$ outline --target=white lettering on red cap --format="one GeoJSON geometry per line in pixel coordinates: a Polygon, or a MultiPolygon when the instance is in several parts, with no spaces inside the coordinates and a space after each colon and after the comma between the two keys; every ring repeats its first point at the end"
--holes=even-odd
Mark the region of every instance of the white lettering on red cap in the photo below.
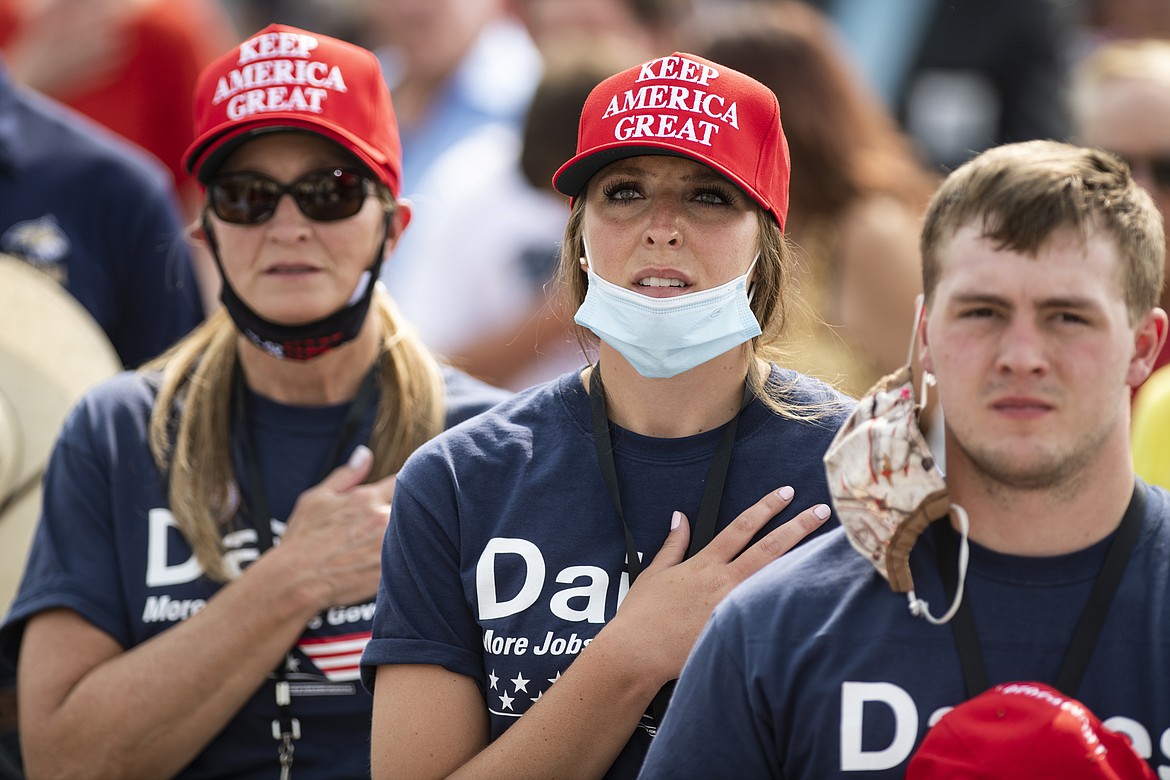
{"type": "Polygon", "coordinates": [[[714,67],[685,58],[672,55],[647,62],[641,65],[637,82],[654,79],[668,79],[696,83],[709,87],[710,80],[719,77],[719,72],[714,67]]]}
{"type": "Polygon", "coordinates": [[[738,129],[738,107],[734,100],[728,107],[723,96],[698,90],[692,90],[686,87],[670,87],[656,85],[625,91],[619,100],[619,95],[614,95],[601,118],[605,119],[613,116],[637,111],[668,110],[701,114],[713,119],[717,119],[738,129]]]}
{"type": "Polygon", "coordinates": [[[318,40],[310,35],[288,32],[262,34],[246,41],[240,46],[238,64],[243,65],[259,58],[279,56],[283,57],[308,58],[318,45],[318,40]]]}
{"type": "Polygon", "coordinates": [[[251,64],[231,71],[219,79],[212,103],[216,105],[242,91],[275,86],[296,86],[344,92],[348,89],[339,67],[318,61],[290,60],[268,60],[251,64]]]}
{"type": "Polygon", "coordinates": [[[288,87],[271,87],[266,89],[251,90],[235,96],[228,102],[226,114],[229,119],[235,120],[254,114],[281,111],[302,111],[317,114],[321,113],[323,100],[327,99],[328,92],[323,89],[295,87],[290,90],[288,87]]]}
{"type": "Polygon", "coordinates": [[[711,122],[689,118],[679,127],[678,122],[679,117],[671,114],[659,115],[640,114],[624,117],[616,123],[614,133],[615,139],[624,141],[636,138],[663,138],[683,140],[701,144],[705,146],[711,146],[712,135],[718,133],[719,127],[711,122]]]}

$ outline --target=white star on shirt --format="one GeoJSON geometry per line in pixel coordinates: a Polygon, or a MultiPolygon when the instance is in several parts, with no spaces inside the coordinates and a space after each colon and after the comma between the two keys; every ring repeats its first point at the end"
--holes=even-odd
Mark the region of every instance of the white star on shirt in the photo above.
{"type": "Polygon", "coordinates": [[[547,680],[551,685],[559,680],[561,676],[561,673],[558,669],[558,671],[555,678],[550,678],[547,680]]]}
{"type": "Polygon", "coordinates": [[[543,692],[538,692],[536,697],[533,697],[529,699],[534,703],[539,701],[543,695],[543,692]]]}
{"type": "Polygon", "coordinates": [[[515,687],[516,692],[523,691],[528,692],[526,687],[529,681],[523,677],[522,673],[519,673],[517,677],[511,680],[515,687]]]}
{"type": "Polygon", "coordinates": [[[513,697],[508,696],[506,692],[500,695],[501,705],[503,709],[512,710],[512,702],[514,701],[513,697]]]}
{"type": "Polygon", "coordinates": [[[489,687],[494,690],[498,688],[497,687],[498,677],[494,674],[494,670],[488,675],[489,683],[489,687]]]}

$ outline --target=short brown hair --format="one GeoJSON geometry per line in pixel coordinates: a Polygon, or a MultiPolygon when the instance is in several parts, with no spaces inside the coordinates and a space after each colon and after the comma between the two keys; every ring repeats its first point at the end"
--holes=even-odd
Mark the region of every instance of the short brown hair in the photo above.
{"type": "Polygon", "coordinates": [[[923,265],[923,287],[928,303],[942,273],[940,249],[960,228],[975,222],[981,223],[982,235],[1002,247],[1034,257],[1058,229],[1073,228],[1083,239],[1092,227],[1115,240],[1119,252],[1121,281],[1131,325],[1157,304],[1163,282],[1165,243],[1161,216],[1150,196],[1134,181],[1125,162],[1111,153],[1053,141],[1032,141],[993,147],[952,172],[933,196],[925,216],[920,243],[923,265]]]}

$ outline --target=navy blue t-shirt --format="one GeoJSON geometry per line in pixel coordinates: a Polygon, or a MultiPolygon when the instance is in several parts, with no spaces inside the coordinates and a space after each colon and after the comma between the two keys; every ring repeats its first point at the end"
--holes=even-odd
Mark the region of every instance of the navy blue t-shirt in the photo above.
{"type": "Polygon", "coordinates": [[[188,247],[184,241],[182,216],[169,172],[156,159],[83,116],[11,82],[5,68],[0,63],[0,252],[19,257],[58,280],[87,310],[109,338],[124,365],[131,368],[161,352],[198,324],[204,314],[188,247]]]}
{"type": "MultiPolygon", "coordinates": [[[[720,604],[685,666],[665,721],[647,757],[643,778],[780,778],[800,780],[901,778],[928,728],[967,696],[952,625],[935,626],[909,613],[906,594],[894,593],[839,528],[757,572],[720,604]]],[[[1110,728],[1122,732],[1162,778],[1170,775],[1170,493],[1149,487],[1140,536],[1112,603],[1082,684],[1074,695],[1110,728]]],[[[1061,556],[1035,557],[1000,554],[972,543],[965,583],[990,684],[1018,681],[1053,683],[1112,537],[1084,550],[1061,556]]],[[[917,595],[930,602],[932,615],[942,615],[949,603],[942,589],[932,533],[922,535],[910,555],[917,595]]]]}
{"type": "MultiPolygon", "coordinates": [[[[372,689],[377,666],[387,664],[436,664],[476,680],[483,691],[493,740],[523,715],[612,617],[629,587],[622,526],[603,481],[595,450],[589,400],[576,371],[529,390],[419,448],[400,472],[393,501],[393,521],[387,532],[373,634],[362,658],[362,683],[372,689]]],[[[853,404],[822,383],[776,367],[772,380],[791,383],[790,402],[834,404],[834,410],[815,423],[779,417],[757,399],[744,410],[738,424],[717,524],[720,529],[768,493],[787,484],[795,488],[794,502],[768,525],[772,528],[812,505],[830,501],[821,457],[853,404]]],[[[689,437],[661,440],[618,429],[613,434],[614,458],[624,515],[644,561],[650,561],[666,539],[675,509],[694,521],[722,428],[689,437]]],[[[608,776],[634,777],[656,724],[647,714],[608,776]]]]}
{"type": "MultiPolygon", "coordinates": [[[[139,645],[199,611],[221,586],[205,577],[168,508],[160,474],[146,445],[148,421],[157,392],[157,374],[123,373],[89,393],[72,412],[55,447],[45,479],[44,508],[21,587],[0,632],[0,658],[14,664],[25,621],[40,611],[55,608],[69,608],[128,648],[139,645]]],[[[302,778],[360,778],[368,776],[371,699],[358,683],[358,661],[370,634],[374,601],[336,606],[313,618],[292,653],[299,669],[290,675],[293,711],[305,735],[295,746],[295,776],[302,778]]],[[[323,472],[345,460],[356,445],[368,441],[375,411],[371,408],[361,429],[342,447],[337,464],[325,463],[350,404],[293,408],[248,392],[246,415],[256,441],[257,458],[270,503],[274,535],[279,538],[298,494],[319,482],[323,472]]],[[[279,772],[270,724],[276,715],[273,686],[266,683],[183,773],[182,778],[273,778],[279,772]]],[[[458,423],[508,397],[507,393],[445,368],[448,426],[458,423]]],[[[255,529],[239,523],[222,536],[228,560],[244,567],[258,555],[255,529]]],[[[247,495],[246,470],[238,469],[243,494],[247,495]]]]}

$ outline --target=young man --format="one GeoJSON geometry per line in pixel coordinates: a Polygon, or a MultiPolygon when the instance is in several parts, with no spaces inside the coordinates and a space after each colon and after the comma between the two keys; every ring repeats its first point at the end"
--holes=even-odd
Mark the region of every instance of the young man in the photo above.
{"type": "MultiPolygon", "coordinates": [[[[843,527],[794,552],[739,587],[716,611],[687,664],[661,731],[653,742],[642,777],[900,778],[927,729],[950,708],[1000,682],[1040,681],[1078,698],[1110,728],[1128,734],[1139,754],[1162,773],[1170,771],[1170,494],[1135,479],[1128,449],[1130,388],[1143,381],[1166,337],[1167,314],[1156,306],[1163,276],[1163,236],[1159,214],[1124,164],[1107,153],[1043,141],[992,148],[947,177],[928,210],[922,240],[926,310],[916,338],[922,366],[935,375],[944,418],[947,469],[945,486],[933,468],[914,428],[869,430],[883,437],[900,460],[874,462],[872,485],[840,490],[842,479],[831,481],[843,527]],[[849,521],[850,507],[867,506],[877,515],[904,499],[917,477],[897,487],[914,464],[944,488],[911,503],[927,515],[916,529],[911,505],[901,539],[849,521]],[[883,547],[909,549],[909,569],[897,589],[935,608],[907,610],[906,597],[890,590],[898,580],[883,547]],[[950,625],[937,625],[916,615],[939,615],[958,581],[961,607],[950,625]],[[856,550],[869,545],[879,550],[877,565],[856,550]],[[957,528],[969,526],[970,558],[957,528]],[[950,503],[952,522],[934,522],[950,503]]],[[[878,393],[860,403],[883,423],[881,403],[899,395],[878,393]]],[[[859,450],[869,476],[871,438],[859,450]]]]}

